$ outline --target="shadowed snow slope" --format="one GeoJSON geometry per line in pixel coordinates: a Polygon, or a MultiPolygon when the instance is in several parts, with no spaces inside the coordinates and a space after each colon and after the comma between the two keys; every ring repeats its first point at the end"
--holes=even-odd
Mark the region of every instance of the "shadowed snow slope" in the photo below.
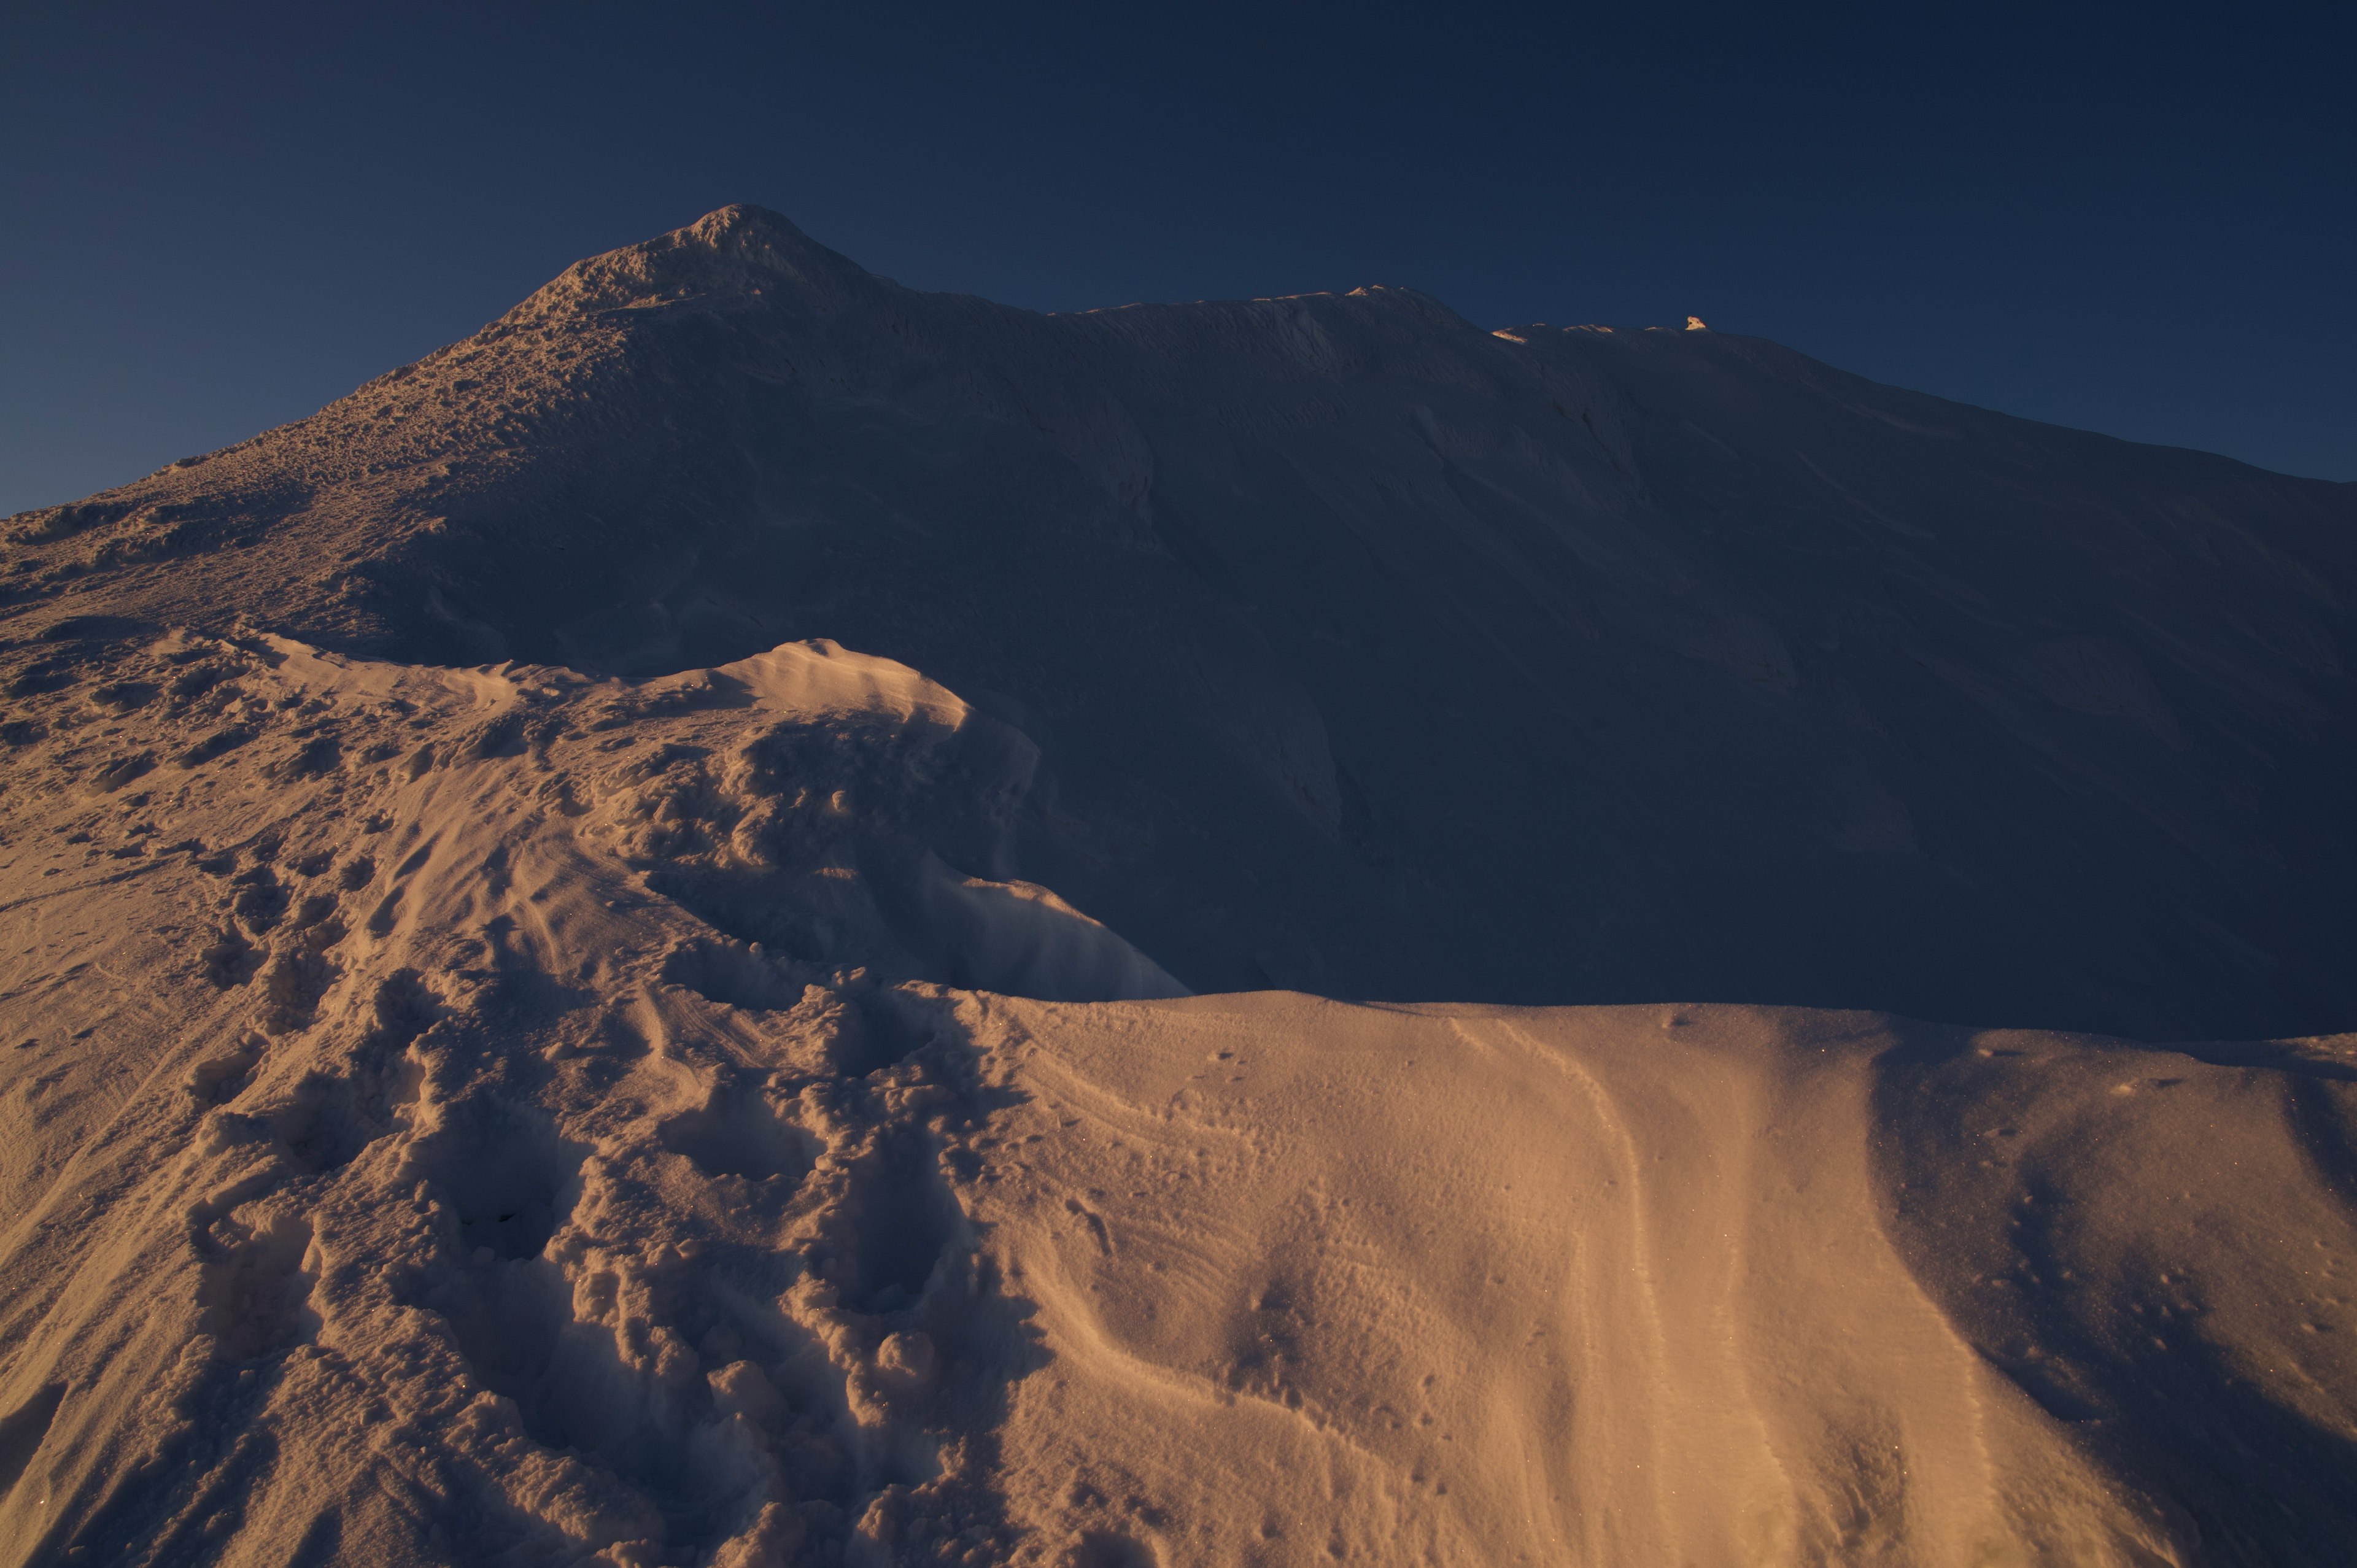
{"type": "Polygon", "coordinates": [[[35,695],[0,818],[0,1563],[2330,1563],[2357,1530],[2357,1219],[2351,1213],[2352,1041],[2159,1051],[2100,1038],[1906,1026],[1879,1015],[1696,1006],[1532,1010],[1354,1005],[1286,993],[1193,998],[1114,933],[1046,890],[992,877],[1037,761],[1020,736],[905,667],[818,642],[663,678],[600,680],[551,666],[435,668],[348,660],[288,640],[178,634],[112,652],[99,683],[35,695]],[[943,983],[1106,1000],[1022,1000],[943,983]]]}
{"type": "MultiPolygon", "coordinates": [[[[2311,1032],[2357,1022],[2349,788],[2357,753],[2349,661],[2357,567],[2357,489],[2032,424],[1864,382],[1763,341],[1702,331],[1480,330],[1408,290],[1042,316],[877,279],[763,211],[730,208],[677,233],[583,263],[473,338],[378,380],[313,417],[90,500],[15,519],[5,580],[20,680],[36,691],[105,636],[257,626],[349,653],[463,665],[512,658],[622,674],[672,673],[820,637],[921,669],[1028,738],[1032,776],[991,878],[1051,886],[1195,990],[1283,985],[1336,995],[1536,1003],[1682,997],[1887,1007],[1923,1016],[2188,1038],[2311,1032]]],[[[970,900],[937,881],[924,918],[954,927],[970,900]]]]}

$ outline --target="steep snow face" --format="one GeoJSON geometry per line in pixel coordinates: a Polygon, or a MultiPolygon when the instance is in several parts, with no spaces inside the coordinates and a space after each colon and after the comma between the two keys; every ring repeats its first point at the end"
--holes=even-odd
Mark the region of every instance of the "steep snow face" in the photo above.
{"type": "Polygon", "coordinates": [[[1003,875],[1008,829],[1041,786],[1024,736],[905,665],[812,641],[712,669],[624,679],[537,664],[452,669],[352,660],[276,637],[178,634],[85,645],[18,703],[0,820],[0,1563],[567,1563],[627,1568],[1494,1563],[2152,1563],[2332,1561],[2357,1529],[2357,1223],[2348,1200],[2357,1038],[2190,1050],[1760,1008],[1370,1006],[1281,993],[1192,998],[1089,912],[1003,875]]]}
{"type": "Polygon", "coordinates": [[[18,678],[38,686],[85,647],[178,624],[226,632],[235,613],[326,648],[459,665],[515,658],[633,676],[720,665],[783,642],[825,638],[920,670],[1027,736],[1039,751],[991,880],[1050,886],[1196,991],[1286,985],[1342,996],[1538,1002],[1694,997],[1889,1007],[1924,1016],[2189,1038],[2341,1028],[2357,1017],[2349,791],[2357,759],[2357,703],[2346,677],[2357,576],[2357,490],[2034,424],[1859,381],[1762,341],[1705,330],[1478,329],[1409,290],[1039,316],[876,279],[769,214],[732,208],[677,233],[582,263],[472,338],[381,379],[310,419],[100,498],[15,521],[8,576],[18,678]]]}

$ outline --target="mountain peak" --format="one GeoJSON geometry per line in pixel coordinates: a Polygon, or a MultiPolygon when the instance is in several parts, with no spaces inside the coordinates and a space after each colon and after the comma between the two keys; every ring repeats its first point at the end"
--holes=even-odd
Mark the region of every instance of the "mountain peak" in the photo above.
{"type": "Polygon", "coordinates": [[[737,236],[747,234],[780,235],[801,243],[809,242],[802,231],[787,218],[774,210],[748,203],[730,203],[710,212],[678,232],[719,248],[737,236]]]}
{"type": "Polygon", "coordinates": [[[758,295],[781,285],[830,295],[871,277],[856,263],[811,239],[782,214],[741,202],[720,208],[683,228],[576,263],[517,308],[519,315],[544,315],[554,310],[590,311],[645,306],[713,295],[758,295]]]}
{"type": "Polygon", "coordinates": [[[712,211],[692,224],[644,243],[658,246],[667,242],[680,248],[701,248],[714,254],[775,267],[787,266],[813,253],[825,255],[839,264],[857,270],[856,264],[817,244],[788,219],[773,210],[748,204],[733,203],[712,211]]]}

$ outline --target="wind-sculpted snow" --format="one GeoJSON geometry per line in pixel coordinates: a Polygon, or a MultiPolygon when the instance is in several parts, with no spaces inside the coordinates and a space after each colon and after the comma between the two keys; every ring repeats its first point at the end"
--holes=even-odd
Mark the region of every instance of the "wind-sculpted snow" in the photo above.
{"type": "Polygon", "coordinates": [[[907,669],[824,645],[790,645],[726,669],[632,682],[521,666],[453,671],[349,662],[279,639],[237,643],[183,634],[124,655],[100,690],[57,693],[16,762],[8,832],[11,1058],[6,1314],[17,1481],[5,1506],[10,1560],[566,1560],[608,1547],[615,1561],[835,1561],[850,1540],[923,1527],[996,1562],[1015,1539],[987,1468],[997,1412],[1039,1351],[953,1196],[952,1173],[1016,1092],[970,1050],[935,974],[1076,997],[1174,996],[1180,988],[1107,929],[1047,892],[952,871],[943,854],[987,858],[1027,781],[1028,743],[907,669]],[[106,956],[48,967],[44,953],[95,936],[106,956]]]}
{"type": "Polygon", "coordinates": [[[2097,1038],[1932,1028],[1873,1015],[1719,1007],[1375,1007],[1283,993],[1191,999],[1117,935],[1051,893],[992,875],[1037,775],[1028,739],[903,666],[818,642],[660,679],[593,678],[550,665],[441,669],[347,660],[281,639],[84,639],[62,679],[21,702],[0,829],[0,1563],[1264,1564],[1299,1563],[2330,1563],[2357,1530],[2357,1215],[2352,1215],[2352,1041],[2158,1050],[2097,1038]]]}
{"type": "Polygon", "coordinates": [[[1197,991],[1282,985],[1341,996],[1540,1003],[1699,998],[1887,1007],[1921,1016],[2183,1038],[2313,1032],[2357,1024],[2353,689],[2357,489],[2031,424],[1859,381],[1763,341],[1708,330],[1480,329],[1408,289],[1042,316],[880,280],[759,210],[730,208],[679,232],[583,263],[472,338],[385,375],[311,418],[81,503],[14,519],[5,590],[23,628],[72,616],[230,633],[237,618],[344,652],[466,666],[511,658],[633,675],[722,665],[786,641],[824,638],[920,669],[1029,736],[1040,754],[996,879],[1050,886],[1197,991]]]}

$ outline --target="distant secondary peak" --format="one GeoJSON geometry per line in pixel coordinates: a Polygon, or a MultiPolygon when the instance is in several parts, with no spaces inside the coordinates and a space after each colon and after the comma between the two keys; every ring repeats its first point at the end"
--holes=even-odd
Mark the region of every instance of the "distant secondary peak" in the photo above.
{"type": "Polygon", "coordinates": [[[1690,315],[1686,318],[1685,331],[1706,331],[1709,330],[1706,323],[1697,316],[1690,315]]]}
{"type": "Polygon", "coordinates": [[[1369,302],[1437,324],[1469,330],[1479,330],[1442,301],[1414,288],[1376,284],[1361,285],[1351,290],[1345,298],[1369,302]]]}

